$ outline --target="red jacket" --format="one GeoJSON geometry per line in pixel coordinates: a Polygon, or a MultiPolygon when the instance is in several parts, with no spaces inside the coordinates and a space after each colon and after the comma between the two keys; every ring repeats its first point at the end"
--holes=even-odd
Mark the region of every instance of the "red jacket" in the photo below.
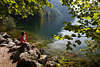
{"type": "Polygon", "coordinates": [[[24,35],[20,37],[21,44],[22,43],[28,42],[27,41],[27,37],[25,33],[24,35]]]}

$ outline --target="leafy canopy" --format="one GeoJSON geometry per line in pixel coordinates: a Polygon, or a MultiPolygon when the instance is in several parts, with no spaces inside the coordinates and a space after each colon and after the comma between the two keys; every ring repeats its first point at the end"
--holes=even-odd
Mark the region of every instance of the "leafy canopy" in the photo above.
{"type": "MultiPolygon", "coordinates": [[[[74,40],[73,39],[73,37],[78,37],[78,38],[82,37],[82,34],[85,34],[85,37],[90,38],[90,37],[94,40],[98,42],[100,42],[100,0],[99,1],[97,0],[61,0],[59,1],[63,4],[61,5],[64,5],[68,7],[70,11],[69,13],[73,15],[72,18],[75,17],[79,18],[78,19],[77,23],[80,23],[77,25],[73,25],[72,23],[68,22],[66,23],[65,21],[65,27],[64,25],[63,29],[68,31],[72,31],[78,34],[77,36],[76,34],[61,36],[57,36],[57,38],[62,39],[74,40]]],[[[74,44],[72,45],[76,47],[76,43],[75,45],[76,42],[78,44],[81,44],[81,41],[80,40],[76,40],[75,43],[74,44]]],[[[67,49],[72,49],[70,46],[71,42],[69,41],[68,40],[67,49]]],[[[56,39],[56,36],[55,37],[56,39]]]]}
{"type": "Polygon", "coordinates": [[[33,15],[37,12],[39,12],[37,11],[46,6],[50,7],[54,6],[47,0],[0,0],[0,11],[1,9],[0,14],[0,19],[4,19],[2,18],[6,17],[11,14],[15,15],[19,15],[23,17],[21,18],[27,18],[29,14],[30,15],[33,15]]]}

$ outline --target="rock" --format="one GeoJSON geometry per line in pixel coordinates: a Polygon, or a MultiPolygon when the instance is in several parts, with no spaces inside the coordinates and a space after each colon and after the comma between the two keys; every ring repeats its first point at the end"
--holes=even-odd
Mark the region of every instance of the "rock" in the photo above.
{"type": "Polygon", "coordinates": [[[39,50],[36,48],[34,48],[33,51],[35,53],[39,56],[37,57],[40,57],[40,53],[41,54],[39,50]]]}
{"type": "Polygon", "coordinates": [[[23,53],[21,53],[20,56],[21,60],[25,59],[23,60],[27,61],[33,61],[30,59],[30,55],[26,52],[23,53]]]}
{"type": "Polygon", "coordinates": [[[47,61],[45,67],[56,67],[56,65],[57,63],[53,61],[47,61]]]}
{"type": "Polygon", "coordinates": [[[7,46],[8,47],[12,47],[16,44],[13,42],[9,42],[7,46]]]}
{"type": "Polygon", "coordinates": [[[36,47],[35,43],[33,43],[32,46],[36,47]]]}
{"type": "Polygon", "coordinates": [[[8,44],[1,43],[0,46],[7,46],[8,44]]]}
{"type": "Polygon", "coordinates": [[[1,36],[0,37],[0,46],[6,46],[7,44],[7,40],[1,36]]]}
{"type": "Polygon", "coordinates": [[[18,62],[16,67],[37,67],[36,63],[24,60],[21,60],[18,62]]]}
{"type": "Polygon", "coordinates": [[[8,43],[9,42],[13,42],[14,41],[10,38],[7,38],[8,43]]]}
{"type": "Polygon", "coordinates": [[[13,41],[17,44],[15,45],[19,45],[21,42],[15,38],[14,39],[13,41]]]}
{"type": "Polygon", "coordinates": [[[33,61],[20,60],[17,64],[17,67],[42,67],[40,63],[37,63],[39,62],[35,60],[33,61]]]}
{"type": "Polygon", "coordinates": [[[57,62],[58,61],[58,57],[57,56],[53,56],[52,58],[51,56],[51,60],[57,62]]]}
{"type": "Polygon", "coordinates": [[[35,60],[33,61],[35,65],[36,63],[36,67],[41,67],[41,65],[38,61],[35,60]]]}
{"type": "Polygon", "coordinates": [[[47,55],[44,55],[44,51],[46,51],[42,48],[38,49],[36,48],[36,44],[31,45],[27,42],[26,44],[19,43],[21,42],[15,38],[12,40],[10,35],[9,35],[6,33],[5,33],[1,35],[0,33],[0,45],[2,46],[6,46],[11,48],[12,49],[8,52],[12,52],[12,58],[14,58],[14,60],[19,59],[17,60],[18,62],[18,63],[17,67],[42,67],[43,64],[45,67],[56,67],[57,62],[58,60],[57,61],[58,58],[56,56],[50,57],[50,61],[47,55]]]}
{"type": "Polygon", "coordinates": [[[9,38],[10,38],[12,37],[5,32],[2,36],[6,39],[9,38]]]}
{"type": "Polygon", "coordinates": [[[4,33],[0,34],[3,36],[8,35],[5,31],[4,33]]]}
{"type": "Polygon", "coordinates": [[[46,59],[47,57],[47,55],[42,55],[41,54],[40,59],[46,59]]]}
{"type": "Polygon", "coordinates": [[[15,45],[15,43],[13,42],[9,42],[8,45],[15,45]]]}
{"type": "Polygon", "coordinates": [[[9,43],[10,42],[14,41],[10,38],[7,38],[6,41],[8,45],[9,43]]]}
{"type": "Polygon", "coordinates": [[[40,57],[40,53],[38,52],[36,48],[33,50],[29,50],[31,51],[25,52],[20,54],[20,58],[25,60],[30,61],[36,60],[40,57]]]}
{"type": "Polygon", "coordinates": [[[45,50],[43,48],[39,48],[40,53],[43,54],[44,54],[45,50]]]}
{"type": "Polygon", "coordinates": [[[39,61],[38,59],[39,63],[44,64],[46,64],[47,60],[47,55],[41,55],[39,61]]]}
{"type": "Polygon", "coordinates": [[[36,62],[37,67],[41,67],[41,64],[37,62],[37,64],[36,62]]]}
{"type": "Polygon", "coordinates": [[[20,46],[17,46],[15,45],[11,48],[16,49],[20,48],[20,46]]]}
{"type": "Polygon", "coordinates": [[[0,43],[2,43],[7,40],[1,36],[0,37],[0,43]]]}

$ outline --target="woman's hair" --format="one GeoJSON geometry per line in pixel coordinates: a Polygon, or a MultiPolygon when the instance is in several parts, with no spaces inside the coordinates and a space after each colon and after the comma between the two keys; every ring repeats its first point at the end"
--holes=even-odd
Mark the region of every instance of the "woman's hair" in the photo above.
{"type": "Polygon", "coordinates": [[[25,33],[26,32],[22,32],[21,35],[23,36],[25,33]]]}

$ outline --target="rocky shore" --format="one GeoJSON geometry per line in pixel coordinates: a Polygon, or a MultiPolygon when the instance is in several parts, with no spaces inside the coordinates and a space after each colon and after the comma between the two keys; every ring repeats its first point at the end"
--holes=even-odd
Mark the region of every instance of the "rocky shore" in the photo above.
{"type": "Polygon", "coordinates": [[[57,62],[58,64],[57,60],[58,62],[58,58],[55,56],[50,57],[50,56],[43,54],[43,49],[38,49],[33,43],[32,45],[30,44],[27,45],[29,46],[23,46],[18,39],[10,37],[12,36],[10,35],[9,35],[6,33],[0,33],[0,53],[5,53],[0,55],[3,57],[0,57],[1,61],[0,59],[0,67],[57,67],[57,62]],[[3,61],[2,58],[3,58],[6,57],[5,60],[6,58],[5,62],[1,62],[3,61]],[[2,48],[3,50],[4,51],[1,50],[2,48]],[[28,47],[29,49],[26,48],[28,47]],[[4,57],[2,56],[5,55],[4,57]],[[10,60],[7,60],[8,59],[10,60]]]}

